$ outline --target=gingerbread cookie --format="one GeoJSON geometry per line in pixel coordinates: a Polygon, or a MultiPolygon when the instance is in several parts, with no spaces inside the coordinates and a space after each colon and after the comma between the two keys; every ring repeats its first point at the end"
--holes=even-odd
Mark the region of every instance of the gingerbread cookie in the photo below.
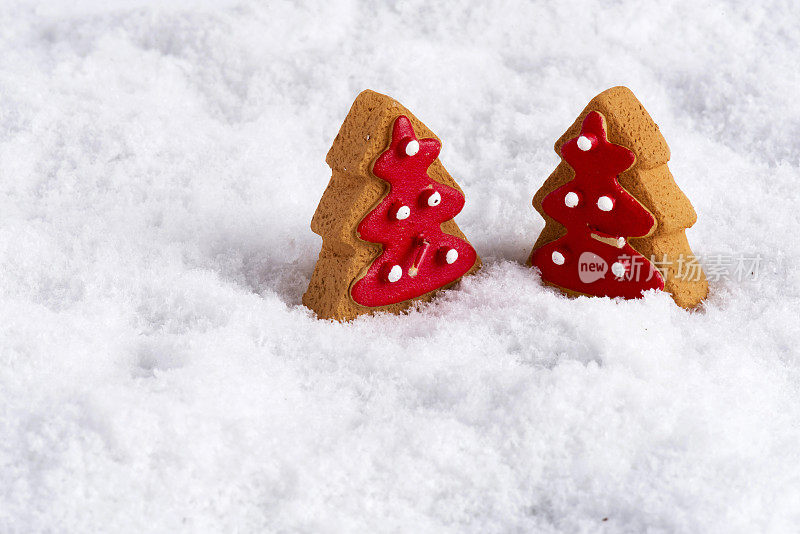
{"type": "Polygon", "coordinates": [[[428,300],[440,289],[448,287],[480,266],[480,258],[453,220],[463,207],[465,199],[462,191],[444,168],[438,158],[442,143],[429,129],[400,104],[387,96],[368,90],[361,93],[354,102],[326,158],[332,170],[332,177],[312,220],[311,229],[323,238],[322,248],[303,303],[323,319],[349,320],[361,314],[381,311],[400,312],[418,300],[428,300]]]}
{"type": "Polygon", "coordinates": [[[707,294],[708,286],[705,275],[690,248],[684,232],[696,222],[696,214],[690,202],[676,184],[667,165],[670,155],[669,149],[657,126],[630,90],[624,87],[614,87],[596,96],[554,146],[563,160],[534,196],[533,205],[547,222],[531,253],[528,263],[539,268],[545,282],[560,288],[568,294],[636,298],[649,289],[668,291],[677,304],[685,308],[695,307],[707,294]]]}

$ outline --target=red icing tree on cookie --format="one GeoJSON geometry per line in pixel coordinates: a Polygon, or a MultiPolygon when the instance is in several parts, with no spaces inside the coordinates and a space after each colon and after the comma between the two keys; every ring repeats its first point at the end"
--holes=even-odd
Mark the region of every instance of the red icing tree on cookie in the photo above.
{"type": "Polygon", "coordinates": [[[397,303],[425,294],[455,281],[472,268],[476,261],[476,252],[467,241],[441,231],[441,224],[455,217],[464,206],[465,199],[461,191],[432,180],[426,170],[437,158],[441,148],[440,142],[434,138],[417,139],[410,121],[406,116],[399,116],[394,123],[390,147],[376,159],[372,171],[374,175],[390,184],[390,191],[362,220],[357,229],[360,239],[384,245],[383,251],[368,268],[365,275],[353,284],[351,294],[354,301],[364,306],[375,307],[397,303]]]}
{"type": "Polygon", "coordinates": [[[663,278],[654,265],[629,245],[626,238],[647,236],[657,224],[653,215],[618,183],[618,176],[633,165],[635,156],[633,152],[622,146],[608,142],[604,118],[600,113],[593,111],[584,118],[580,135],[564,144],[561,151],[564,159],[575,171],[574,179],[548,194],[541,203],[543,211],[566,228],[566,235],[535,250],[529,262],[540,269],[543,280],[572,291],[597,296],[636,298],[649,289],[664,289],[663,278]]]}

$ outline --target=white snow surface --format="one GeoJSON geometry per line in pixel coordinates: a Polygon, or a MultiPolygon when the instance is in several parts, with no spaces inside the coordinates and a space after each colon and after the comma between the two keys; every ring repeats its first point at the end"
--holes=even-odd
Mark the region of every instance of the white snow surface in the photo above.
{"type": "Polygon", "coordinates": [[[800,521],[800,194],[800,4],[792,1],[561,2],[393,0],[190,2],[82,0],[3,1],[0,10],[0,532],[703,532],[796,532],[800,521]],[[672,149],[671,170],[700,215],[688,237],[697,255],[762,255],[756,276],[714,278],[708,302],[694,313],[678,309],[665,293],[634,301],[565,297],[543,286],[537,273],[521,265],[544,224],[529,202],[559,160],[552,145],[596,93],[619,84],[630,86],[658,122],[672,149]],[[345,325],[319,320],[300,303],[322,242],[308,224],[330,176],[324,157],[356,94],[367,87],[388,94],[405,104],[443,139],[442,161],[467,194],[467,205],[456,220],[485,261],[483,270],[407,315],[364,317],[345,325]]]}

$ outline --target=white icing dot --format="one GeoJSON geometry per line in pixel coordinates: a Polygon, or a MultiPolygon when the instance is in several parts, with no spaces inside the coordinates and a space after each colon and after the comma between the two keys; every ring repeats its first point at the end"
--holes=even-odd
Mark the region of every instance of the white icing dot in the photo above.
{"type": "Polygon", "coordinates": [[[570,192],[565,195],[564,202],[567,207],[572,208],[578,205],[579,201],[579,198],[576,192],[570,192]]]}
{"type": "Polygon", "coordinates": [[[418,140],[412,140],[408,142],[405,148],[405,151],[408,156],[413,156],[417,154],[419,150],[420,146],[418,140]]]}
{"type": "Polygon", "coordinates": [[[563,265],[565,262],[565,258],[563,254],[557,251],[553,251],[551,257],[552,260],[554,264],[559,265],[563,265]]]}
{"type": "Polygon", "coordinates": [[[597,203],[598,208],[603,211],[611,211],[613,208],[613,202],[611,198],[607,196],[602,196],[598,198],[597,203]]]}
{"type": "Polygon", "coordinates": [[[452,248],[447,251],[445,258],[445,262],[446,260],[447,264],[452,264],[458,259],[459,255],[457,250],[453,248],[452,248]]]}
{"type": "Polygon", "coordinates": [[[432,207],[436,206],[440,204],[442,200],[442,198],[439,192],[435,192],[429,196],[427,200],[427,204],[432,207]]]}
{"type": "Polygon", "coordinates": [[[402,268],[398,265],[394,265],[390,270],[387,276],[387,280],[392,283],[399,281],[402,276],[402,268]]]}
{"type": "Polygon", "coordinates": [[[409,217],[411,212],[410,207],[405,205],[398,207],[396,214],[396,219],[399,220],[403,220],[409,217]]]}
{"type": "Polygon", "coordinates": [[[577,141],[577,145],[579,149],[583,151],[587,151],[591,149],[592,147],[592,143],[590,139],[588,137],[584,136],[580,136],[577,141]]]}
{"type": "Polygon", "coordinates": [[[626,274],[626,269],[625,265],[619,262],[612,263],[611,270],[616,277],[621,278],[626,274]]]}

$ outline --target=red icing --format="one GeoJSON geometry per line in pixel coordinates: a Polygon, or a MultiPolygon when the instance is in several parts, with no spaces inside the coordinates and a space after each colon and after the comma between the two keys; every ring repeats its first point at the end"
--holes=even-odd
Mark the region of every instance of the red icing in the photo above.
{"type": "Polygon", "coordinates": [[[442,232],[440,225],[456,216],[464,206],[465,198],[460,191],[432,180],[426,170],[438,157],[441,146],[439,141],[431,138],[418,140],[419,148],[415,155],[407,155],[406,148],[409,143],[417,140],[410,120],[403,115],[395,120],[390,147],[378,157],[373,166],[373,174],[390,184],[390,191],[371,212],[364,217],[357,229],[360,239],[383,244],[383,252],[370,266],[364,276],[353,284],[351,294],[354,301],[364,306],[375,307],[398,303],[424,294],[455,281],[466,273],[475,263],[477,256],[470,244],[459,238],[442,232]],[[388,280],[389,273],[396,264],[403,270],[400,279],[394,282],[388,280]],[[452,264],[447,264],[446,255],[451,248],[457,250],[458,257],[452,264]],[[397,217],[397,211],[404,206],[411,209],[408,217],[400,221],[397,217]]]}
{"type": "Polygon", "coordinates": [[[664,288],[663,278],[653,264],[626,243],[621,248],[596,239],[592,235],[616,241],[620,237],[639,237],[647,235],[655,225],[655,218],[618,183],[618,175],[632,166],[635,160],[635,154],[623,146],[613,144],[608,141],[603,115],[591,111],[584,120],[580,136],[565,143],[561,150],[563,158],[575,171],[575,178],[547,195],[542,202],[543,211],[567,228],[566,235],[535,250],[531,256],[531,263],[540,269],[543,279],[563,288],[590,295],[629,298],[638,298],[644,290],[664,288]],[[598,208],[598,199],[604,196],[612,199],[613,206],[608,212],[598,208]],[[626,266],[626,273],[620,278],[612,273],[612,265],[618,262],[626,266]],[[577,194],[579,200],[577,206],[569,207],[565,202],[565,197],[571,192],[577,194]],[[554,251],[564,256],[564,263],[559,265],[552,260],[554,251]]]}

